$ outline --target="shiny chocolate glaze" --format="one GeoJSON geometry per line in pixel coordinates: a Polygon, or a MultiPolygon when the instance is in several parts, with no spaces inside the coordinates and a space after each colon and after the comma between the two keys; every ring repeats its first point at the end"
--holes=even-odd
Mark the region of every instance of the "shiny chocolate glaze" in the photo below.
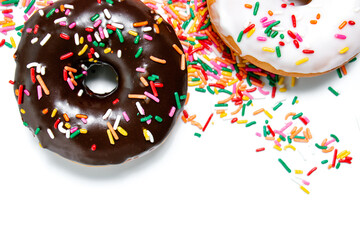
{"type": "Polygon", "coordinates": [[[21,40],[15,56],[17,64],[14,89],[20,100],[19,109],[23,109],[21,116],[24,123],[37,137],[43,147],[55,152],[68,159],[90,165],[118,164],[137,157],[154,149],[167,137],[182,109],[187,91],[187,71],[180,68],[181,56],[171,45],[175,44],[182,49],[181,45],[172,27],[164,21],[159,20],[159,15],[138,0],[130,0],[116,1],[112,4],[104,0],[99,4],[97,0],[61,0],[43,9],[43,17],[41,10],[37,12],[26,22],[21,40]],[[85,68],[93,63],[92,59],[111,65],[118,75],[118,87],[107,95],[95,94],[84,86],[85,75],[80,77],[85,68]],[[163,87],[156,87],[159,103],[150,98],[142,99],[130,99],[127,94],[144,94],[145,91],[154,94],[150,86],[144,86],[140,80],[141,75],[149,82],[162,83],[163,87]],[[101,39],[102,46],[96,46],[95,31],[107,31],[107,24],[120,28],[119,23],[125,27],[121,31],[125,42],[121,42],[117,33],[110,31],[108,38],[101,39]],[[113,125],[117,115],[121,115],[120,127],[129,134],[125,136],[115,129],[119,138],[111,145],[107,132],[108,127],[107,122],[113,125]],[[64,79],[64,66],[69,66],[77,70],[74,89],[64,79]],[[42,87],[42,97],[38,99],[39,81],[31,77],[31,71],[35,71],[35,76],[40,75],[49,91],[49,96],[42,87]],[[68,115],[70,127],[74,132],[70,138],[64,133],[66,120],[64,114],[68,115]],[[84,38],[84,43],[75,44],[75,33],[84,38]],[[133,22],[149,21],[146,26],[134,27],[133,22]],[[130,29],[140,36],[139,42],[134,44],[135,36],[129,34],[130,29]],[[145,138],[144,129],[149,130],[155,140],[145,138]],[[150,60],[151,56],[166,60],[165,64],[150,60]],[[139,113],[136,102],[140,103],[145,112],[145,116],[139,113]],[[109,108],[113,111],[105,121],[103,117],[109,108]],[[69,57],[61,60],[61,56],[70,52],[74,54],[69,57]],[[141,46],[143,50],[139,58],[134,57],[141,46]],[[81,55],[77,54],[84,48],[86,43],[89,48],[81,55]],[[144,33],[152,37],[152,41],[144,39],[144,33]],[[177,109],[171,118],[169,113],[173,107],[177,109]],[[86,114],[87,119],[80,119],[77,114],[86,114]],[[104,15],[104,9],[108,10],[112,17],[104,15]],[[94,21],[90,20],[96,13],[100,16],[94,21]],[[47,34],[52,34],[47,42],[43,41],[47,34]],[[93,27],[97,20],[101,20],[99,27],[93,27]],[[126,121],[123,115],[124,110],[130,119],[126,121]],[[176,102],[176,92],[181,98],[180,102],[176,102]],[[76,129],[87,129],[78,135],[76,129]],[[144,68],[145,72],[135,71],[139,67],[144,68]],[[60,34],[67,35],[69,39],[60,38],[60,34]],[[158,79],[148,80],[153,75],[157,75],[158,79]],[[152,115],[151,122],[143,120],[152,115]],[[112,48],[108,54],[103,51],[108,48],[112,48]],[[119,49],[122,53],[120,57],[116,56],[119,49]],[[34,43],[30,41],[37,37],[38,41],[34,43]],[[88,42],[88,35],[92,38],[92,42],[88,42]],[[154,28],[154,24],[158,26],[159,32],[154,28]],[[36,72],[36,63],[40,65],[36,72]],[[78,96],[80,90],[84,93],[78,96]],[[63,17],[67,19],[56,20],[63,17]],[[57,110],[55,115],[53,109],[57,110]]]}

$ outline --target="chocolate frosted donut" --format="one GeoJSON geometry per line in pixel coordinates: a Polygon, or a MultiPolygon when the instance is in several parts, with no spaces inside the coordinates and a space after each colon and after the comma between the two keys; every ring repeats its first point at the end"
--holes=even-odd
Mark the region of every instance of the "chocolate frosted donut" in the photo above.
{"type": "Polygon", "coordinates": [[[52,5],[36,12],[25,24],[23,34],[15,58],[17,63],[14,88],[23,122],[37,137],[43,147],[55,152],[68,159],[90,165],[118,164],[137,157],[154,149],[167,137],[183,107],[187,92],[187,75],[185,60],[181,45],[172,27],[157,14],[138,0],[111,1],[91,0],[66,0],[56,2],[52,5]],[[92,72],[107,68],[116,78],[116,87],[109,92],[97,93],[88,86],[87,79],[92,72]]]}

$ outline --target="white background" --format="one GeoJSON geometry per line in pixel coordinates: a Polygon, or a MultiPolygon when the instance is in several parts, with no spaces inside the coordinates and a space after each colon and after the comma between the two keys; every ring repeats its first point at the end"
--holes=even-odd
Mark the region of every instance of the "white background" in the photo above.
{"type": "MultiPolygon", "coordinates": [[[[1,128],[0,207],[0,239],[8,240],[19,239],[55,240],[60,239],[120,239],[133,240],[154,239],[158,240],[179,239],[321,239],[360,239],[359,226],[360,206],[359,187],[360,183],[359,144],[359,115],[360,61],[348,65],[348,75],[341,79],[334,73],[311,79],[300,79],[293,89],[287,78],[288,91],[277,95],[275,99],[256,100],[244,119],[257,120],[257,124],[248,128],[240,124],[232,124],[215,116],[205,133],[199,139],[193,135],[199,129],[179,121],[169,138],[160,148],[146,156],[123,165],[104,167],[88,167],[75,164],[39,147],[37,141],[22,124],[12,85],[7,82],[12,79],[15,67],[12,57],[13,51],[4,46],[0,48],[1,92],[0,97],[1,111],[0,124],[1,128]],[[275,116],[270,123],[280,129],[285,123],[284,116],[288,111],[302,112],[311,120],[309,127],[314,138],[309,144],[294,144],[298,149],[294,152],[290,149],[280,152],[272,148],[273,144],[255,136],[255,132],[260,132],[266,118],[263,114],[252,116],[251,112],[263,106],[275,116]],[[341,142],[334,145],[340,150],[349,150],[354,159],[352,165],[344,164],[338,169],[328,170],[326,165],[321,165],[320,161],[326,159],[331,160],[333,154],[323,154],[314,146],[332,133],[339,137],[341,142]],[[308,196],[289,178],[295,174],[288,174],[277,161],[280,156],[292,170],[299,169],[304,171],[303,177],[310,182],[308,196]],[[274,112],[270,109],[281,99],[287,99],[278,111],[274,112]],[[337,98],[327,90],[329,85],[341,93],[337,98]],[[309,177],[304,176],[315,165],[319,169],[309,177]],[[291,102],[296,94],[299,98],[299,103],[292,107],[291,102]],[[256,153],[255,148],[266,147],[264,152],[256,153]]],[[[217,98],[209,94],[198,93],[191,90],[190,100],[186,108],[190,114],[198,114],[197,120],[203,124],[212,111],[217,98]]]]}

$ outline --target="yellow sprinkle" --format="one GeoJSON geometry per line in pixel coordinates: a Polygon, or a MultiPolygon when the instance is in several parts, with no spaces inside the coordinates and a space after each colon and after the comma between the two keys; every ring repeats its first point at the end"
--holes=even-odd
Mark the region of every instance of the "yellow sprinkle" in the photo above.
{"type": "Polygon", "coordinates": [[[303,171],[301,170],[295,170],[295,174],[303,174],[303,171]]]}
{"type": "Polygon", "coordinates": [[[113,137],[110,130],[108,128],[107,130],[107,134],[110,142],[113,146],[115,143],[113,137]]]}
{"type": "Polygon", "coordinates": [[[239,124],[243,124],[248,122],[248,120],[238,120],[237,123],[239,124]]]}
{"type": "Polygon", "coordinates": [[[278,85],[283,85],[284,83],[285,78],[282,76],[279,78],[278,85]]]}
{"type": "Polygon", "coordinates": [[[246,37],[249,38],[251,37],[251,34],[252,36],[255,31],[255,28],[253,28],[247,33],[246,37]]]}
{"type": "Polygon", "coordinates": [[[276,141],[280,143],[281,142],[281,138],[279,137],[276,141]]]}
{"type": "Polygon", "coordinates": [[[296,77],[292,77],[291,80],[291,87],[294,87],[296,82],[296,77]]]}
{"type": "Polygon", "coordinates": [[[197,86],[202,84],[202,82],[200,81],[196,81],[198,82],[188,82],[188,86],[197,86]]]}
{"type": "Polygon", "coordinates": [[[194,41],[197,40],[193,37],[187,37],[187,40],[190,41],[194,41]]]}
{"type": "Polygon", "coordinates": [[[149,135],[148,134],[146,129],[143,129],[143,133],[146,141],[149,141],[150,139],[149,135]]]}
{"type": "Polygon", "coordinates": [[[217,94],[219,94],[218,90],[216,89],[218,88],[214,88],[214,92],[217,94]]]}
{"type": "Polygon", "coordinates": [[[342,54],[346,53],[349,49],[349,47],[346,47],[342,49],[338,52],[341,54],[342,54]]]}
{"type": "Polygon", "coordinates": [[[20,109],[20,111],[23,115],[24,114],[27,112],[23,109],[20,109]]]}
{"type": "Polygon", "coordinates": [[[308,61],[310,59],[307,57],[304,58],[299,60],[295,63],[296,65],[300,65],[308,61]]]}
{"type": "Polygon", "coordinates": [[[224,112],[220,114],[220,118],[226,117],[228,115],[226,114],[228,113],[224,112]]]}
{"type": "Polygon", "coordinates": [[[274,145],[274,148],[279,151],[282,151],[282,148],[276,145],[274,145]]]}
{"type": "Polygon", "coordinates": [[[300,189],[302,189],[305,193],[309,194],[310,193],[305,187],[301,186],[300,185],[300,189]]]}
{"type": "Polygon", "coordinates": [[[13,48],[16,48],[16,44],[14,38],[12,37],[10,37],[10,41],[13,48]]]}
{"type": "Polygon", "coordinates": [[[107,54],[111,52],[111,48],[106,48],[105,50],[104,48],[104,53],[107,54]]]}
{"type": "Polygon", "coordinates": [[[16,25],[15,24],[15,22],[8,22],[10,23],[3,24],[2,27],[7,27],[16,25]]]}
{"type": "Polygon", "coordinates": [[[79,56],[83,55],[86,51],[88,47],[88,46],[89,45],[85,44],[82,49],[78,52],[78,56],[79,56]]]}
{"type": "Polygon", "coordinates": [[[192,68],[188,68],[188,73],[192,73],[196,72],[196,69],[192,68]]]}
{"type": "Polygon", "coordinates": [[[221,73],[222,75],[231,77],[232,75],[232,73],[227,71],[221,71],[221,73]]]}
{"type": "Polygon", "coordinates": [[[117,130],[119,131],[121,135],[126,136],[128,136],[128,134],[124,129],[119,126],[118,126],[117,130]]]}
{"type": "Polygon", "coordinates": [[[55,117],[56,113],[57,113],[57,109],[55,109],[57,108],[53,109],[51,116],[52,118],[55,117]]]}
{"type": "Polygon", "coordinates": [[[271,119],[274,117],[266,110],[264,110],[264,113],[271,119]]]}
{"type": "Polygon", "coordinates": [[[204,15],[208,8],[206,6],[203,10],[199,11],[201,15],[204,15]]]}
{"type": "Polygon", "coordinates": [[[348,156],[351,152],[346,150],[345,150],[341,152],[337,155],[337,159],[342,159],[348,156]]]}
{"type": "Polygon", "coordinates": [[[87,129],[80,129],[80,133],[82,134],[86,134],[87,133],[87,129]]]}
{"type": "Polygon", "coordinates": [[[283,87],[285,88],[280,88],[279,91],[282,92],[286,92],[287,90],[287,88],[283,87]]]}
{"type": "Polygon", "coordinates": [[[243,101],[247,101],[251,99],[250,98],[244,95],[243,94],[243,99],[242,97],[243,101]]]}
{"type": "Polygon", "coordinates": [[[285,146],[284,145],[284,150],[288,149],[289,148],[290,148],[295,151],[296,149],[293,145],[289,144],[285,146]]]}
{"type": "Polygon", "coordinates": [[[267,52],[271,52],[272,53],[276,51],[272,48],[268,47],[263,47],[262,50],[267,52]]]}
{"type": "Polygon", "coordinates": [[[211,61],[211,59],[206,55],[202,55],[206,60],[211,61]]]}
{"type": "Polygon", "coordinates": [[[80,37],[79,42],[81,44],[85,43],[84,42],[84,37],[80,37]]]}
{"type": "Polygon", "coordinates": [[[235,80],[232,80],[226,84],[229,86],[230,86],[238,82],[238,79],[233,79],[235,80]]]}
{"type": "Polygon", "coordinates": [[[132,30],[130,30],[127,32],[131,35],[136,37],[137,35],[138,37],[138,33],[132,30]]]}
{"type": "Polygon", "coordinates": [[[70,129],[71,127],[70,123],[67,122],[63,125],[67,128],[70,129]]]}
{"type": "Polygon", "coordinates": [[[195,32],[195,26],[198,18],[196,16],[193,20],[193,22],[190,28],[189,33],[191,33],[195,32]]]}
{"type": "Polygon", "coordinates": [[[179,17],[179,13],[178,12],[173,5],[168,5],[171,10],[179,17]]]}
{"type": "Polygon", "coordinates": [[[160,18],[157,19],[156,24],[160,24],[163,20],[164,19],[160,17],[160,18]]]}

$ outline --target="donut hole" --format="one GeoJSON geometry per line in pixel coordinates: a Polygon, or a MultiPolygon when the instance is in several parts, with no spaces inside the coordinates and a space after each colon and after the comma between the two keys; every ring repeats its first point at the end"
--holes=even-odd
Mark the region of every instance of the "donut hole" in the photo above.
{"type": "Polygon", "coordinates": [[[295,6],[303,6],[308,4],[313,0],[291,0],[293,1],[289,1],[295,4],[295,6]]]}
{"type": "Polygon", "coordinates": [[[110,65],[106,63],[102,62],[96,62],[98,63],[93,63],[89,66],[87,71],[87,75],[83,82],[86,91],[89,95],[99,97],[107,97],[117,89],[119,84],[118,79],[118,75],[114,68],[110,65]]]}

